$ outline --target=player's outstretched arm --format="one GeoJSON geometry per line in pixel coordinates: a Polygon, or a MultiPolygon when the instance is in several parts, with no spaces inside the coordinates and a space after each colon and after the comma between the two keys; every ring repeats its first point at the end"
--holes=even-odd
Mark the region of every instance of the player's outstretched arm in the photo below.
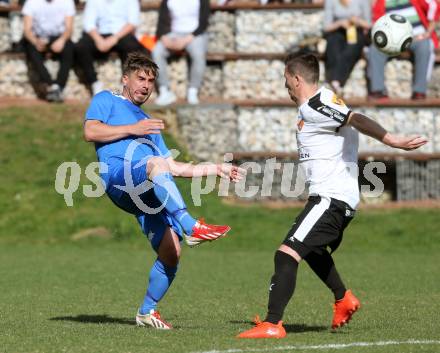
{"type": "Polygon", "coordinates": [[[156,119],[143,119],[134,124],[114,126],[106,124],[98,120],[87,120],[84,125],[84,137],[87,142],[98,142],[103,143],[115,141],[130,136],[143,136],[151,134],[159,134],[160,130],[164,129],[164,124],[162,120],[156,119]]]}
{"type": "Polygon", "coordinates": [[[407,151],[416,149],[426,144],[428,141],[427,139],[421,136],[401,136],[390,133],[379,124],[375,121],[361,114],[357,113],[352,113],[349,118],[349,124],[355,128],[360,132],[364,134],[374,138],[391,147],[396,148],[402,149],[407,151]]]}
{"type": "Polygon", "coordinates": [[[233,181],[236,182],[240,181],[244,176],[247,172],[245,170],[234,165],[226,163],[219,164],[209,163],[204,163],[195,165],[188,163],[184,163],[176,161],[170,157],[171,158],[167,158],[171,173],[175,176],[184,177],[199,177],[211,175],[216,175],[223,178],[228,178],[233,181]]]}

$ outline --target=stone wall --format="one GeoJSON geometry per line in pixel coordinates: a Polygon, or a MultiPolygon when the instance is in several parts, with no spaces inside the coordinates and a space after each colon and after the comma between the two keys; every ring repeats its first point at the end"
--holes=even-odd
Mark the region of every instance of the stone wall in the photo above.
{"type": "MultiPolygon", "coordinates": [[[[186,107],[177,109],[176,114],[168,118],[167,124],[172,126],[180,141],[197,161],[219,162],[225,160],[229,161],[227,152],[245,152],[246,157],[235,156],[234,162],[244,167],[251,165],[244,185],[238,187],[231,185],[230,194],[245,201],[292,201],[305,199],[306,193],[302,176],[297,174],[296,161],[284,153],[296,154],[296,121],[297,112],[296,108],[248,108],[219,105],[194,108],[186,107]],[[263,172],[273,169],[273,173],[263,172]]],[[[362,197],[365,203],[376,203],[393,200],[440,199],[440,160],[420,161],[404,160],[386,162],[387,174],[373,173],[384,182],[385,190],[379,197],[371,195],[370,191],[364,191],[362,197]]],[[[440,139],[437,132],[440,127],[439,118],[440,108],[381,108],[377,109],[365,108],[358,108],[355,110],[367,115],[378,121],[391,132],[405,134],[420,134],[428,137],[430,142],[416,153],[440,153],[440,139]]],[[[411,153],[393,149],[361,134],[359,152],[369,153],[380,152],[393,154],[400,153],[411,160],[411,153]]],[[[361,185],[367,186],[371,184],[361,177],[361,185]]],[[[361,163],[359,172],[363,175],[363,164],[361,163]]],[[[154,110],[151,114],[155,116],[154,110]]]]}
{"type": "Polygon", "coordinates": [[[0,17],[0,52],[3,52],[9,50],[11,46],[10,31],[10,23],[8,19],[6,18],[0,17]]]}
{"type": "MultiPolygon", "coordinates": [[[[238,100],[251,99],[259,100],[264,99],[271,100],[288,99],[287,91],[284,87],[284,63],[279,60],[238,60],[208,65],[201,90],[201,98],[234,99],[238,100]]],[[[33,76],[22,57],[6,57],[0,55],[0,96],[19,96],[33,99],[37,95],[29,82],[29,77],[33,76]]],[[[391,60],[386,67],[386,83],[391,97],[402,98],[409,98],[411,94],[411,63],[403,60],[391,60]]],[[[184,57],[171,61],[169,71],[172,90],[180,97],[184,99],[187,86],[188,63],[184,57]]],[[[96,62],[99,79],[104,82],[106,89],[119,89],[120,75],[120,62],[117,58],[104,62],[96,62]]],[[[357,64],[353,73],[346,86],[344,97],[349,98],[366,96],[365,61],[361,60],[357,64]]],[[[89,97],[86,88],[80,84],[74,70],[72,69],[65,93],[66,99],[85,99],[89,97]]],[[[440,66],[436,66],[429,86],[428,95],[432,97],[440,97],[440,66]]],[[[48,61],[49,71],[55,75],[58,66],[57,62],[48,61]]]]}
{"type": "Polygon", "coordinates": [[[323,16],[322,11],[295,11],[277,10],[265,11],[262,10],[258,11],[236,11],[236,36],[235,43],[237,52],[266,53],[280,53],[287,52],[294,46],[307,37],[321,37],[323,16]]]}
{"type": "MultiPolygon", "coordinates": [[[[280,60],[257,60],[253,61],[245,60],[239,60],[226,62],[223,69],[225,90],[223,98],[232,99],[283,99],[288,98],[287,92],[284,88],[284,63],[280,60]]],[[[390,97],[395,98],[407,98],[411,97],[412,64],[407,60],[394,59],[389,61],[386,66],[385,72],[386,84],[390,97]]],[[[366,77],[365,72],[367,63],[362,58],[356,65],[344,89],[344,98],[361,97],[365,97],[367,93],[366,77]]],[[[435,66],[433,71],[432,76],[428,89],[428,95],[434,97],[440,97],[440,66],[435,66]]],[[[321,81],[324,81],[324,65],[321,61],[321,81]]]]}
{"type": "Polygon", "coordinates": [[[225,105],[221,106],[212,105],[210,106],[195,108],[191,107],[181,108],[177,109],[177,124],[180,137],[179,141],[184,143],[192,155],[200,161],[218,161],[222,160],[223,154],[227,152],[234,152],[238,146],[237,143],[240,132],[236,113],[232,106],[225,105]]]}
{"type": "MultiPolygon", "coordinates": [[[[248,173],[242,185],[230,185],[229,195],[246,202],[262,201],[267,202],[293,202],[299,200],[305,200],[307,196],[307,190],[305,186],[304,177],[298,171],[297,161],[282,157],[273,158],[249,157],[236,159],[234,163],[246,168],[248,173]]],[[[375,178],[381,179],[383,183],[383,190],[371,194],[372,183],[361,176],[359,180],[361,195],[361,202],[368,204],[378,204],[389,201],[434,200],[440,200],[440,160],[419,161],[405,160],[398,160],[385,163],[387,174],[373,172],[375,178]]],[[[359,170],[360,176],[365,172],[364,163],[359,163],[359,170]]]]}
{"type": "Polygon", "coordinates": [[[229,188],[229,195],[242,201],[249,202],[259,201],[270,202],[290,202],[300,200],[304,200],[308,197],[303,176],[298,171],[298,162],[288,158],[256,158],[241,158],[234,160],[234,163],[247,170],[246,179],[238,184],[231,184],[229,188]]]}
{"type": "MultiPolygon", "coordinates": [[[[218,105],[216,106],[201,106],[197,108],[177,108],[177,124],[179,128],[180,140],[197,160],[206,161],[221,160],[225,152],[273,152],[274,154],[282,152],[296,153],[296,126],[297,108],[255,108],[233,107],[226,105],[218,105]]],[[[391,132],[405,134],[420,134],[425,136],[431,141],[416,152],[425,153],[440,153],[440,135],[436,132],[440,131],[440,122],[437,118],[440,113],[440,108],[356,108],[355,110],[376,120],[391,132]]],[[[409,153],[399,151],[386,146],[371,138],[361,135],[359,151],[369,153],[381,152],[386,153],[409,153]]]]}
{"type": "MultiPolygon", "coordinates": [[[[238,10],[234,12],[214,11],[209,25],[209,52],[280,53],[286,52],[308,37],[320,37],[322,29],[322,11],[256,10],[238,10]]],[[[281,60],[238,60],[212,63],[208,66],[201,94],[202,98],[211,97],[227,99],[288,99],[284,84],[283,71],[285,66],[281,60]]],[[[0,57],[0,96],[11,96],[36,97],[28,79],[29,73],[23,60],[0,57]]],[[[386,66],[386,83],[391,97],[408,98],[411,94],[412,64],[405,60],[391,60],[386,66]]],[[[0,52],[10,50],[13,42],[21,38],[22,28],[22,21],[19,13],[11,13],[10,20],[0,17],[0,52]]],[[[366,96],[365,60],[359,60],[345,88],[345,98],[366,96]]],[[[171,63],[171,86],[178,96],[185,97],[187,79],[187,62],[182,58],[171,63]]],[[[105,64],[98,63],[99,78],[106,83],[106,88],[113,89],[119,86],[120,63],[117,59],[105,64]]],[[[154,34],[157,22],[157,10],[143,11],[138,34],[154,34]]],[[[73,71],[66,92],[66,98],[71,99],[79,98],[84,99],[88,97],[86,89],[78,84],[78,79],[73,71]]],[[[440,66],[435,66],[427,95],[440,98],[440,66]]],[[[77,41],[81,37],[82,23],[82,14],[80,11],[75,18],[73,40],[77,41]]],[[[55,72],[56,64],[50,63],[50,70],[55,72]]],[[[324,68],[321,62],[321,78],[324,79],[324,68]]]]}

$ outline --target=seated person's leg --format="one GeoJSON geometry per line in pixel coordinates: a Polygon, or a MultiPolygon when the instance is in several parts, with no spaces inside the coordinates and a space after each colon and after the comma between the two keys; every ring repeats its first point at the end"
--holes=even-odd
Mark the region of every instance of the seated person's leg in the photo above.
{"type": "Polygon", "coordinates": [[[157,78],[157,82],[159,89],[159,97],[157,98],[155,103],[159,105],[167,105],[172,103],[176,101],[176,97],[174,93],[170,90],[169,85],[169,81],[167,69],[168,64],[167,60],[170,55],[170,51],[165,47],[163,43],[159,40],[155,46],[152,53],[152,57],[154,62],[158,65],[159,69],[159,73],[157,78]]]}
{"type": "Polygon", "coordinates": [[[198,104],[198,93],[200,88],[202,84],[203,77],[206,67],[206,57],[208,36],[205,32],[204,34],[196,36],[186,48],[186,50],[190,56],[191,60],[191,64],[189,76],[190,78],[189,82],[188,89],[187,99],[190,104],[198,104]]]}
{"type": "Polygon", "coordinates": [[[45,52],[40,52],[32,43],[25,39],[23,41],[26,54],[28,60],[32,67],[36,70],[38,82],[46,85],[48,90],[52,86],[53,81],[44,63],[45,59],[45,52]]]}
{"type": "Polygon", "coordinates": [[[349,78],[352,71],[354,67],[358,61],[361,57],[362,53],[365,43],[365,37],[362,30],[357,30],[357,42],[353,44],[347,44],[340,54],[338,58],[339,65],[338,66],[338,80],[343,87],[349,78]]]}
{"type": "Polygon", "coordinates": [[[98,79],[93,63],[95,58],[95,56],[99,54],[99,52],[92,38],[88,34],[84,32],[81,38],[75,45],[75,60],[76,62],[83,72],[86,83],[92,87],[93,94],[97,94],[101,90],[103,89],[102,84],[98,79]]]}
{"type": "Polygon", "coordinates": [[[388,57],[377,49],[374,45],[370,45],[368,53],[368,63],[367,72],[370,83],[369,91],[373,98],[376,94],[380,99],[379,95],[384,95],[386,90],[385,85],[385,67],[388,57]]]}
{"type": "Polygon", "coordinates": [[[122,64],[126,61],[127,56],[130,52],[134,52],[136,51],[148,54],[148,52],[146,48],[142,46],[135,36],[133,34],[129,34],[121,38],[112,50],[116,50],[121,60],[121,64],[122,64]]]}
{"type": "Polygon", "coordinates": [[[413,92],[412,99],[418,99],[425,98],[427,90],[428,83],[430,79],[435,58],[433,45],[431,39],[424,39],[426,40],[416,41],[412,43],[410,49],[414,54],[414,69],[413,86],[412,90],[413,92]]]}
{"type": "Polygon", "coordinates": [[[60,86],[61,92],[65,88],[68,78],[70,70],[73,64],[74,56],[74,45],[72,41],[68,40],[59,56],[60,63],[60,67],[58,73],[56,83],[60,86]]]}
{"type": "Polygon", "coordinates": [[[341,82],[340,67],[344,65],[344,64],[340,58],[341,53],[347,45],[345,35],[342,31],[337,30],[326,34],[327,45],[325,55],[326,62],[325,63],[326,73],[326,77],[329,83],[338,95],[342,85],[341,82]]]}
{"type": "MultiPolygon", "coordinates": [[[[59,52],[54,52],[54,57],[60,62],[59,69],[57,74],[57,78],[50,88],[47,95],[47,100],[55,102],[63,102],[63,91],[65,87],[68,77],[70,69],[73,65],[74,51],[74,45],[69,39],[65,44],[63,49],[59,52]]],[[[51,38],[51,43],[55,42],[59,38],[57,37],[51,38]]]]}

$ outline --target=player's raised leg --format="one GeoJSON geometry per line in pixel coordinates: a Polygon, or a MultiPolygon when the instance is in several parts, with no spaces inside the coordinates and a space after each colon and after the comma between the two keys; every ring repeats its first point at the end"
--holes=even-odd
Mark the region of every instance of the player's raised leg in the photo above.
{"type": "Polygon", "coordinates": [[[181,250],[179,239],[176,233],[168,225],[165,230],[157,252],[158,256],[150,271],[149,277],[149,281],[146,294],[136,316],[136,322],[138,326],[144,326],[148,325],[158,329],[170,329],[173,327],[162,318],[157,310],[157,304],[166,294],[174,279],[177,271],[181,250]]]}
{"type": "Polygon", "coordinates": [[[195,220],[188,211],[182,196],[175,183],[168,163],[164,158],[154,157],[149,159],[147,166],[147,171],[149,179],[154,183],[153,190],[159,201],[163,204],[167,214],[177,221],[182,227],[186,236],[185,241],[191,246],[195,246],[207,241],[213,241],[225,235],[231,228],[226,225],[217,225],[207,224],[202,220],[195,220]]]}

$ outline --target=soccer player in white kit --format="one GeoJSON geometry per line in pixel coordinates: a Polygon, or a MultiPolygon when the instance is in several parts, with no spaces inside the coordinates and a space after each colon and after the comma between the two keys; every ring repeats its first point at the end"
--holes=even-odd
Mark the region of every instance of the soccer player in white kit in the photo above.
{"type": "Polygon", "coordinates": [[[359,201],[358,170],[358,131],[376,139],[389,146],[406,150],[412,150],[420,147],[428,142],[425,138],[418,136],[405,137],[391,134],[376,122],[360,114],[352,112],[331,90],[318,86],[319,74],[319,64],[317,58],[310,54],[291,54],[285,59],[285,85],[291,98],[298,105],[297,137],[299,165],[304,173],[309,192],[309,199],[304,209],[297,217],[281,246],[277,250],[274,258],[275,272],[271,279],[268,308],[266,319],[262,321],[257,317],[253,328],[239,334],[237,338],[281,338],[287,335],[281,320],[286,306],[294,293],[299,262],[304,259],[317,276],[321,279],[334,294],[335,299],[332,329],[345,325],[360,307],[360,303],[350,290],[347,290],[336,269],[331,253],[335,251],[342,240],[343,231],[352,219],[359,201]]]}

